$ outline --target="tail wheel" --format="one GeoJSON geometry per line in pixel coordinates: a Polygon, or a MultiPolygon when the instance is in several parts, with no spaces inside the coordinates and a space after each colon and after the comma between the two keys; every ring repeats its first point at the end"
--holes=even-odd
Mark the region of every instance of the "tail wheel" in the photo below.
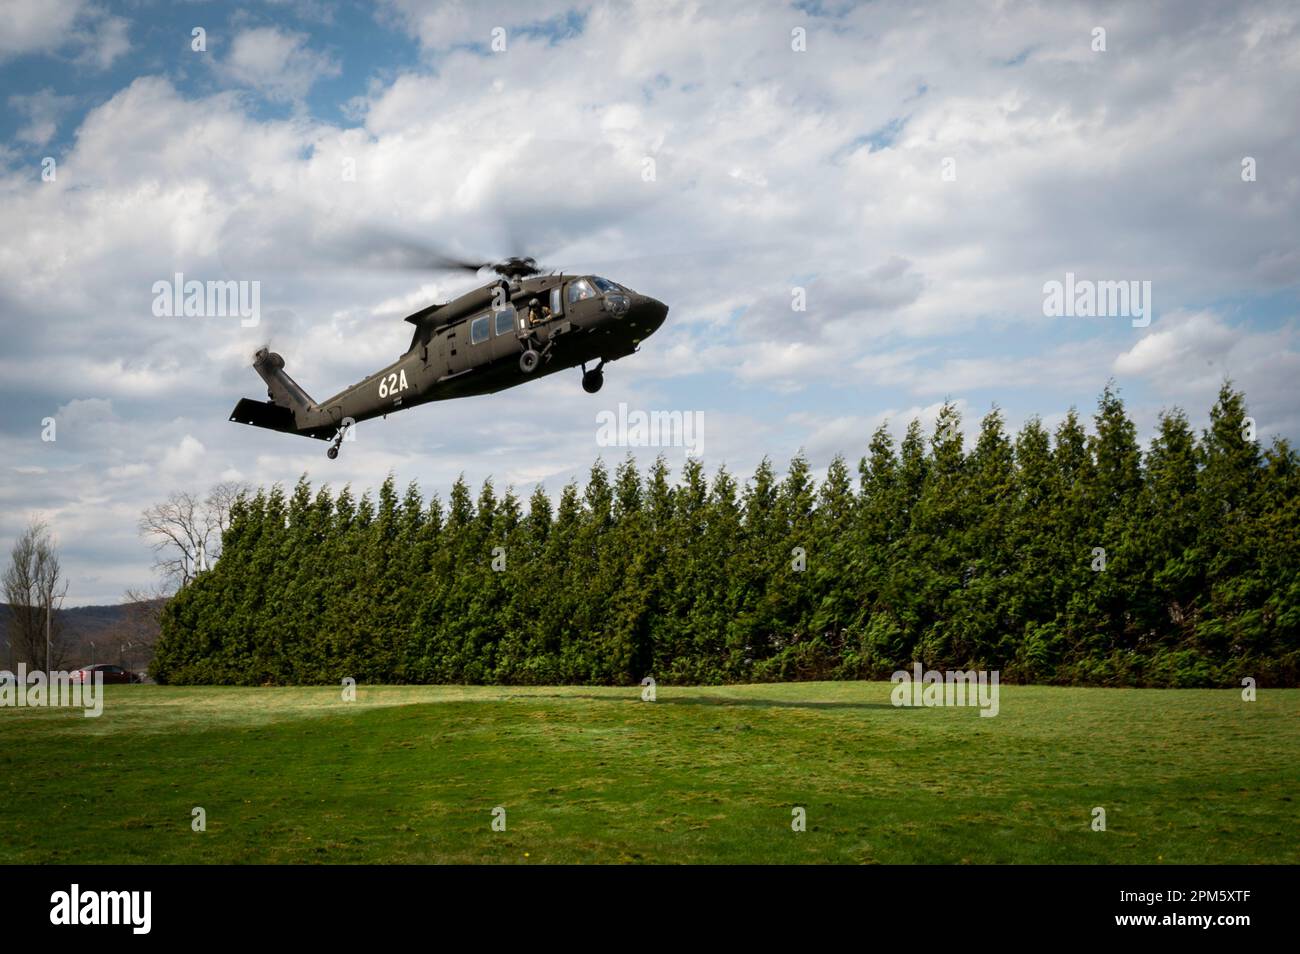
{"type": "Polygon", "coordinates": [[[520,369],[526,374],[530,374],[536,369],[540,362],[540,353],[534,350],[530,349],[523,352],[520,357],[519,362],[520,369]]]}

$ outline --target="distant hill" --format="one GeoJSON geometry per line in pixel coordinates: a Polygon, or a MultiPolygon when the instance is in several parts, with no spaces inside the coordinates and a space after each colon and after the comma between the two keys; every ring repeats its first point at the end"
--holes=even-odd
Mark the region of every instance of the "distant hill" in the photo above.
{"type": "MultiPolygon", "coordinates": [[[[132,668],[143,669],[152,655],[152,644],[157,633],[148,629],[141,635],[139,623],[132,615],[134,607],[129,604],[85,606],[56,610],[54,618],[62,623],[69,666],[88,665],[91,661],[91,642],[95,644],[93,652],[96,662],[128,662],[127,657],[132,668]],[[134,644],[124,657],[118,650],[127,640],[139,646],[138,652],[134,644]]],[[[0,602],[0,640],[8,639],[12,618],[9,605],[0,602]]],[[[0,643],[0,669],[9,667],[9,655],[0,643]]]]}

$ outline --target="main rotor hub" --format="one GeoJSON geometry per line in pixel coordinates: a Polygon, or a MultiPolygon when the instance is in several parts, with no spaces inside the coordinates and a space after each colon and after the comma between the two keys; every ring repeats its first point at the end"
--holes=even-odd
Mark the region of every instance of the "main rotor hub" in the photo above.
{"type": "Polygon", "coordinates": [[[503,277],[510,279],[520,279],[539,274],[539,269],[534,258],[530,257],[522,257],[514,256],[490,266],[494,272],[503,277]]]}

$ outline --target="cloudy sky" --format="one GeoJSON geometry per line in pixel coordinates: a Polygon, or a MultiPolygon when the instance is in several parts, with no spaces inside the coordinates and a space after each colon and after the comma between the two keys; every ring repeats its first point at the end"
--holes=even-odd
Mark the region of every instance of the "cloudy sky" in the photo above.
{"type": "Polygon", "coordinates": [[[898,431],[950,398],[963,409],[967,432],[996,404],[1014,429],[1035,412],[1052,425],[1073,405],[1087,413],[1113,377],[1146,438],[1162,408],[1182,405],[1199,427],[1225,375],[1245,390],[1262,437],[1300,437],[1297,283],[1300,266],[1300,11],[1294,3],[620,3],[295,0],[246,4],[87,0],[0,0],[0,549],[36,513],[54,526],[70,576],[69,605],[110,602],[151,579],[151,554],[134,529],[140,510],[175,489],[203,490],[220,479],[291,483],[299,476],[372,488],[389,472],[443,494],[454,477],[556,491],[600,454],[613,463],[627,451],[597,446],[597,411],[613,407],[704,412],[704,464],[747,474],[765,453],[782,465],[801,447],[819,469],[840,452],[855,462],[881,420],[898,431]],[[609,366],[599,395],[582,393],[577,370],[493,396],[443,403],[362,425],[334,463],[321,443],[228,423],[238,398],[265,396],[249,357],[268,341],[311,395],[322,399],[394,359],[409,343],[408,312],[473,287],[473,279],[371,268],[357,239],[397,231],[473,257],[528,252],[554,268],[602,273],[670,304],[669,323],[637,355],[609,366]],[[260,281],[261,319],[155,317],[153,285],[180,273],[188,279],[260,281]],[[1045,316],[1044,284],[1077,280],[1151,282],[1152,318],[1045,316]],[[805,289],[806,311],[792,309],[795,288],[805,289]]]}

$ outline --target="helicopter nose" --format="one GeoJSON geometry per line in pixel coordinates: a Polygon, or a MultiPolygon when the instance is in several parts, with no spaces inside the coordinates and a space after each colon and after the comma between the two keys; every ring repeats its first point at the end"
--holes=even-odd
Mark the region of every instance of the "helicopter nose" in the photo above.
{"type": "Polygon", "coordinates": [[[633,323],[642,333],[642,337],[647,336],[655,331],[664,323],[669,309],[667,305],[655,299],[645,296],[639,296],[637,301],[632,310],[633,323]]]}

